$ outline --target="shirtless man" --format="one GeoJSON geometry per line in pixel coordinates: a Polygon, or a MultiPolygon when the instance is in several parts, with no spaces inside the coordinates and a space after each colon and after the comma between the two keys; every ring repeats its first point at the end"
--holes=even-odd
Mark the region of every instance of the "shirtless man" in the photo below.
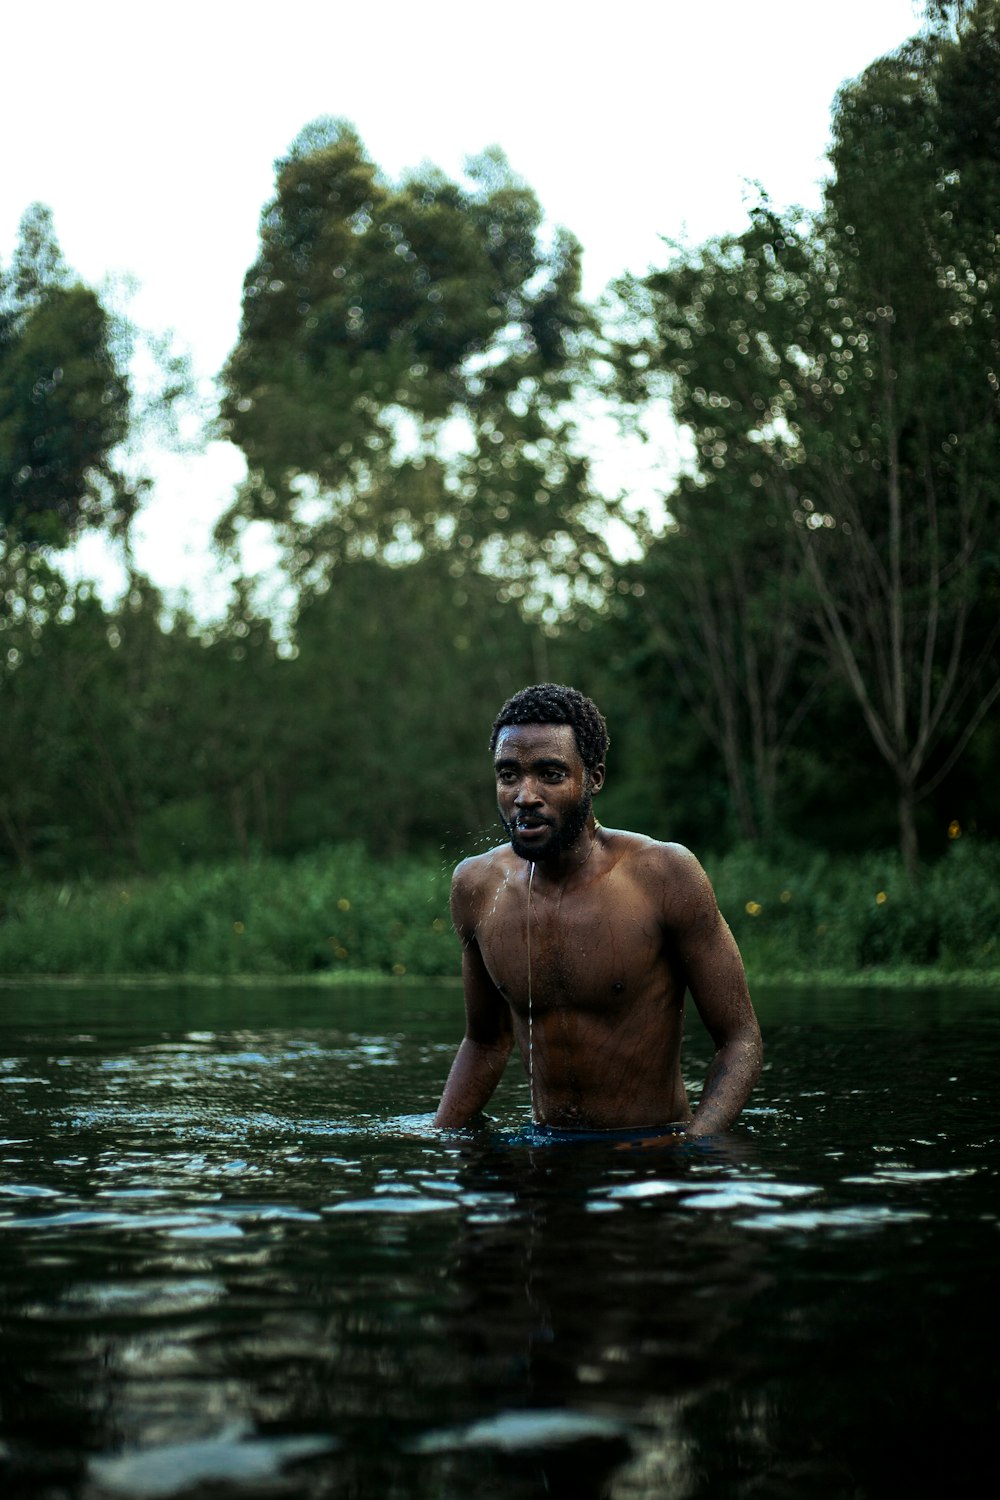
{"type": "Polygon", "coordinates": [[[566,1130],[637,1129],[674,1125],[677,1139],[706,1137],[726,1129],[739,1115],[761,1070],[762,1046],[738,948],[718,909],[709,880],[693,855],[681,846],[599,826],[591,806],[604,781],[608,731],[596,705],[572,688],[545,684],[524,689],[503,705],[492,733],[499,815],[511,842],[463,861],[454,872],[451,915],[462,942],[466,1028],[434,1120],[439,1127],[461,1127],[483,1109],[496,1087],[515,1042],[531,1082],[533,1116],[538,1123],[566,1130]],[[716,1048],[695,1112],[689,1106],[680,1066],[685,991],[689,990],[716,1048]]]}

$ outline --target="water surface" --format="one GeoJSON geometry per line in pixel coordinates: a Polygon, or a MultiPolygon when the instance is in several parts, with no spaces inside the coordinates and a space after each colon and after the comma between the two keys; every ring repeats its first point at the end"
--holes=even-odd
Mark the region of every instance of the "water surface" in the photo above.
{"type": "MultiPolygon", "coordinates": [[[[766,1073],[737,1129],[711,1148],[619,1149],[611,1141],[556,1145],[527,1130],[527,1085],[511,1064],[487,1131],[436,1134],[428,1123],[460,1030],[460,993],[451,987],[308,990],[29,988],[0,991],[0,1494],[51,1500],[100,1500],[112,1496],[300,1495],[304,1497],[642,1497],[869,1496],[954,1489],[991,1458],[997,1399],[990,1328],[998,1250],[996,1077],[1000,1056],[1000,997],[965,993],[764,993],[757,997],[767,1043],[766,1073]]],[[[696,1093],[709,1048],[692,1022],[685,1075],[696,1093]]]]}

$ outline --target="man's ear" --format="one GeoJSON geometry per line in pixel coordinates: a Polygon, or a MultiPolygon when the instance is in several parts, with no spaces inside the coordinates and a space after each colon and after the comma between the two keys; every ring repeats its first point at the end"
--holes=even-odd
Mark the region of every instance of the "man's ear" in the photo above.
{"type": "Polygon", "coordinates": [[[589,772],[590,786],[591,794],[596,795],[601,789],[604,783],[605,775],[605,767],[603,763],[595,767],[589,772]]]}

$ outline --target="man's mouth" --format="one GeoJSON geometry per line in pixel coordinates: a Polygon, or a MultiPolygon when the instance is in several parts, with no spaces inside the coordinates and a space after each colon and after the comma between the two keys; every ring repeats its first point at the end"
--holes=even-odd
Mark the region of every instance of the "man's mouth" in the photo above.
{"type": "Polygon", "coordinates": [[[529,815],[523,815],[514,820],[514,828],[518,833],[530,835],[539,833],[546,829],[554,826],[551,820],[539,816],[529,815]]]}

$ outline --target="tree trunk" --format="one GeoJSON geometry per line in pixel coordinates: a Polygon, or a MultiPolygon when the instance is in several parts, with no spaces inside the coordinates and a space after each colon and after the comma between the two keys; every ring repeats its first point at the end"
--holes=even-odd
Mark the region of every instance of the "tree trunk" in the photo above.
{"type": "Polygon", "coordinates": [[[911,880],[915,880],[919,874],[919,850],[915,819],[915,796],[912,784],[902,783],[899,788],[898,799],[898,814],[900,849],[905,871],[911,880]]]}

